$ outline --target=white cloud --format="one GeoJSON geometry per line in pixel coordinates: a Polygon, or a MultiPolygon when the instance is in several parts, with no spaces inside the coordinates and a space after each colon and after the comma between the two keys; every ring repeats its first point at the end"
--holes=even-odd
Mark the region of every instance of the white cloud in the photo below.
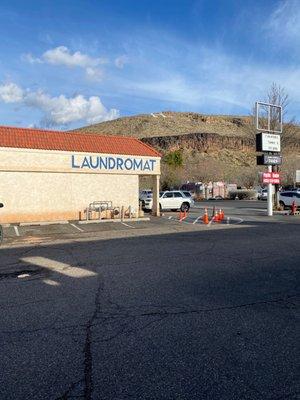
{"type": "Polygon", "coordinates": [[[89,79],[97,81],[101,80],[103,76],[103,72],[100,66],[109,62],[104,58],[99,57],[95,58],[91,57],[86,54],[77,51],[73,53],[65,46],[60,46],[48,50],[42,54],[41,58],[34,57],[31,53],[26,54],[22,55],[22,59],[32,64],[37,63],[44,63],[52,65],[63,66],[70,68],[74,68],[76,67],[84,69],[86,73],[86,75],[89,79]]]}
{"type": "Polygon", "coordinates": [[[118,68],[122,69],[126,63],[127,64],[129,61],[129,60],[128,56],[124,55],[120,56],[115,59],[115,66],[118,68]]]}
{"type": "Polygon", "coordinates": [[[270,16],[269,20],[267,21],[266,28],[272,38],[276,37],[277,46],[292,46],[296,45],[299,46],[300,34],[300,4],[299,0],[286,0],[281,2],[280,2],[278,6],[270,16]]]}
{"type": "Polygon", "coordinates": [[[86,70],[86,74],[87,78],[93,81],[101,81],[103,77],[104,74],[103,71],[97,68],[87,67],[86,70]]]}
{"type": "Polygon", "coordinates": [[[36,63],[40,64],[44,62],[39,58],[35,57],[30,53],[26,53],[28,54],[24,54],[21,56],[22,60],[27,62],[31,64],[35,64],[36,63]]]}
{"type": "Polygon", "coordinates": [[[300,104],[300,69],[298,65],[286,67],[275,63],[267,66],[244,58],[239,58],[226,53],[219,49],[195,48],[193,44],[182,46],[186,51],[184,61],[189,67],[187,72],[185,68],[179,69],[178,64],[182,63],[182,55],[175,49],[172,54],[168,48],[169,56],[174,62],[166,65],[161,55],[166,51],[163,44],[159,47],[159,55],[156,54],[157,48],[151,53],[147,53],[147,58],[142,58],[133,64],[134,72],[131,79],[124,80],[123,76],[114,81],[115,86],[122,95],[128,97],[132,96],[150,100],[153,104],[170,103],[177,109],[187,109],[198,110],[202,112],[229,113],[249,113],[255,100],[263,100],[273,81],[284,87],[289,94],[291,102],[287,112],[292,116],[297,110],[297,104],[300,104]]]}
{"type": "Polygon", "coordinates": [[[64,65],[68,67],[82,67],[80,68],[94,67],[106,63],[106,60],[102,58],[93,58],[89,56],[78,51],[73,53],[65,46],[60,46],[53,49],[48,50],[44,53],[42,57],[44,61],[50,64],[57,65],[64,65]]]}
{"type": "MultiPolygon", "coordinates": [[[[130,70],[114,79],[112,92],[117,90],[119,95],[125,98],[131,97],[139,109],[138,100],[147,101],[155,110],[157,106],[171,109],[221,113],[249,113],[255,100],[263,100],[272,83],[275,82],[285,88],[290,98],[290,103],[287,111],[289,116],[299,115],[300,97],[300,62],[290,62],[289,57],[296,59],[294,52],[290,48],[286,58],[277,61],[269,47],[277,44],[277,37],[267,38],[269,52],[262,60],[260,52],[257,57],[256,49],[249,48],[246,55],[241,55],[223,48],[221,44],[209,47],[196,41],[190,42],[158,31],[154,33],[142,32],[129,42],[132,43],[129,51],[132,62],[130,70]],[[159,40],[163,35],[164,41],[159,40]]],[[[266,39],[266,30],[262,34],[266,39]]]]}
{"type": "Polygon", "coordinates": [[[77,95],[69,98],[63,95],[52,97],[42,91],[36,91],[24,90],[14,83],[9,83],[7,84],[0,85],[0,100],[6,103],[18,103],[28,107],[32,107],[41,111],[43,115],[41,122],[42,126],[53,126],[66,125],[73,122],[80,121],[85,121],[90,124],[109,120],[119,117],[119,112],[115,109],[108,110],[103,104],[98,96],[93,96],[86,98],[82,95],[77,95]]]}
{"type": "Polygon", "coordinates": [[[0,85],[0,100],[6,103],[17,103],[22,101],[24,93],[22,89],[17,85],[13,83],[7,83],[9,84],[0,85]]]}

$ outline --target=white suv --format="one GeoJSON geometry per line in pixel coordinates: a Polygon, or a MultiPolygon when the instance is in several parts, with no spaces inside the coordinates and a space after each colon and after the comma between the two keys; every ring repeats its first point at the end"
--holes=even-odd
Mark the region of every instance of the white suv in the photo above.
{"type": "MultiPolygon", "coordinates": [[[[163,191],[165,192],[160,192],[159,197],[159,202],[160,210],[169,210],[176,211],[180,209],[182,211],[188,211],[194,202],[190,197],[186,197],[182,191],[163,191]]],[[[144,207],[147,211],[152,209],[153,199],[149,198],[144,200],[144,207]]]]}
{"type": "Polygon", "coordinates": [[[285,191],[279,192],[279,203],[282,209],[284,209],[287,207],[291,207],[293,202],[295,202],[296,205],[299,209],[300,205],[300,192],[296,190],[291,190],[289,191],[285,191]]]}
{"type": "Polygon", "coordinates": [[[139,199],[141,200],[145,200],[144,199],[152,197],[152,190],[148,189],[143,189],[145,190],[140,191],[139,195],[139,199]]]}
{"type": "Polygon", "coordinates": [[[267,200],[268,196],[268,192],[267,189],[263,189],[259,191],[257,197],[258,200],[267,200]]]}

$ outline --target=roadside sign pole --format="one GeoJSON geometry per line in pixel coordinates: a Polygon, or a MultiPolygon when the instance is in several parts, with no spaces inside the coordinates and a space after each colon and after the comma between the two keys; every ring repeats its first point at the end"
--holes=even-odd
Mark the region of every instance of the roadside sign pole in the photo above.
{"type": "Polygon", "coordinates": [[[268,165],[268,172],[263,174],[263,183],[267,185],[267,216],[273,216],[273,184],[279,185],[280,181],[280,176],[278,170],[274,172],[272,166],[281,165],[282,158],[280,154],[281,148],[282,119],[282,106],[257,101],[255,104],[256,134],[256,152],[262,152],[263,154],[257,157],[257,165],[268,165]]]}
{"type": "MultiPolygon", "coordinates": [[[[268,183],[267,188],[267,200],[268,216],[272,216],[273,214],[273,198],[272,183],[268,183]]],[[[268,167],[268,172],[271,173],[272,173],[272,167],[270,164],[268,167]]]]}

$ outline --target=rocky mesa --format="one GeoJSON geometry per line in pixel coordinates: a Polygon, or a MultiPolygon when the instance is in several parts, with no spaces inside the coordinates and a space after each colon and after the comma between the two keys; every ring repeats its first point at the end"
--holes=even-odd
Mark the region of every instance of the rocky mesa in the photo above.
{"type": "MultiPolygon", "coordinates": [[[[258,180],[258,171],[264,167],[256,167],[255,138],[255,131],[252,116],[206,115],[190,112],[172,112],[168,111],[120,118],[114,120],[79,128],[77,131],[110,135],[119,135],[136,137],[157,149],[164,155],[176,151],[181,151],[183,162],[182,169],[178,170],[172,179],[185,180],[226,180],[235,181],[242,184],[246,176],[252,179],[246,178],[247,182],[258,180]]],[[[300,168],[300,126],[295,124],[285,124],[282,138],[283,146],[284,163],[282,169],[286,181],[293,179],[293,171],[300,168]]],[[[170,173],[170,168],[163,168],[163,177],[170,173]]]]}

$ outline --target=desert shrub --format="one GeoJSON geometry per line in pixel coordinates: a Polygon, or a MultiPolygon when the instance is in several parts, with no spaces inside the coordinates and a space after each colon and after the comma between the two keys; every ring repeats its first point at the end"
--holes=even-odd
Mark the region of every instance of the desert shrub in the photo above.
{"type": "Polygon", "coordinates": [[[183,163],[183,158],[182,151],[180,150],[176,150],[166,154],[163,159],[163,163],[164,162],[168,165],[174,167],[182,167],[183,163]]]}

